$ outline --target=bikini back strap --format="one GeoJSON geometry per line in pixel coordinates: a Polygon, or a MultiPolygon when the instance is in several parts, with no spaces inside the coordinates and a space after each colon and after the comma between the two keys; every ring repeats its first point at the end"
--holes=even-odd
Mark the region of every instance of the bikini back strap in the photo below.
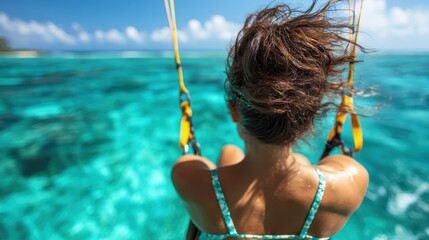
{"type": "Polygon", "coordinates": [[[217,169],[215,169],[211,171],[211,175],[214,192],[215,192],[223,217],[224,220],[229,233],[231,235],[237,234],[237,232],[232,220],[231,215],[220,184],[217,169]]]}
{"type": "Polygon", "coordinates": [[[317,191],[311,207],[306,219],[305,223],[300,234],[300,238],[305,238],[310,227],[316,214],[320,204],[322,200],[325,189],[326,184],[326,180],[324,175],[320,170],[316,168],[316,171],[319,177],[319,183],[317,191]]]}

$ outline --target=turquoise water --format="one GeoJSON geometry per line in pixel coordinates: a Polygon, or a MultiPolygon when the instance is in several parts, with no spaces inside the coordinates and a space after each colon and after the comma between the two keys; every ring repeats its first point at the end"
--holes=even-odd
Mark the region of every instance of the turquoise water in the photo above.
{"type": "MultiPolygon", "coordinates": [[[[133,52],[111,53],[59,53],[34,58],[0,57],[0,239],[182,239],[189,219],[170,182],[169,173],[174,161],[181,153],[178,144],[180,111],[178,105],[177,77],[172,54],[168,52],[137,53],[133,52]]],[[[334,239],[429,239],[429,120],[429,54],[377,54],[363,57],[364,61],[357,69],[357,85],[367,90],[365,95],[372,95],[370,87],[378,89],[379,95],[354,100],[363,113],[371,116],[361,118],[365,137],[364,150],[355,157],[369,170],[371,180],[367,195],[361,207],[334,239]]],[[[220,147],[227,143],[241,144],[227,113],[223,93],[225,58],[223,53],[214,52],[198,53],[184,52],[182,61],[187,85],[192,94],[195,129],[204,156],[215,160],[220,147]]],[[[298,151],[305,153],[315,162],[321,153],[326,133],[332,125],[332,118],[318,124],[319,135],[309,138],[310,145],[302,144],[298,151]]],[[[345,139],[350,142],[348,130],[345,139]]]]}

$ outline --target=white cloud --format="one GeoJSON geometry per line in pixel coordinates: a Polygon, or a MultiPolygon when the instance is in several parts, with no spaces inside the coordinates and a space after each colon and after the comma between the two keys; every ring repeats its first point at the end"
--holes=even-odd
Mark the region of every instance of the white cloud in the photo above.
{"type": "Polygon", "coordinates": [[[57,26],[53,23],[52,22],[48,22],[47,27],[48,31],[47,34],[54,36],[54,39],[57,39],[61,41],[62,42],[69,44],[73,44],[76,42],[74,37],[68,34],[62,29],[57,26]]]}
{"type": "Polygon", "coordinates": [[[67,33],[61,28],[51,22],[44,23],[40,23],[36,21],[32,21],[26,22],[21,20],[17,20],[11,19],[4,13],[0,12],[0,27],[9,34],[16,35],[30,39],[33,38],[37,38],[47,42],[59,42],[67,44],[75,44],[77,39],[73,36],[67,33]]]}
{"type": "Polygon", "coordinates": [[[91,37],[88,33],[84,32],[80,32],[78,35],[79,40],[84,43],[87,43],[91,41],[91,37]]]}
{"type": "MultiPolygon", "coordinates": [[[[159,28],[149,33],[139,30],[133,26],[129,26],[122,30],[112,28],[107,30],[101,29],[94,31],[87,31],[77,22],[72,23],[69,32],[52,22],[25,21],[11,18],[4,12],[0,12],[0,33],[8,38],[13,43],[17,43],[16,47],[28,47],[57,43],[74,46],[78,44],[86,44],[91,42],[115,45],[135,44],[140,45],[146,44],[150,45],[159,42],[171,44],[171,34],[169,27],[159,28]]],[[[388,5],[386,0],[371,0],[364,3],[361,32],[359,42],[368,47],[386,49],[423,48],[428,49],[427,40],[429,36],[429,7],[401,7],[388,5]]],[[[178,32],[179,41],[193,47],[220,47],[234,39],[240,29],[241,25],[227,20],[223,15],[215,15],[206,21],[202,21],[195,19],[190,19],[178,32]]]]}
{"type": "Polygon", "coordinates": [[[92,37],[91,39],[90,33],[89,35],[86,31],[84,31],[83,27],[79,24],[75,22],[75,23],[72,24],[72,29],[76,31],[78,35],[77,36],[78,39],[83,43],[87,43],[91,42],[92,37]]]}
{"type": "Polygon", "coordinates": [[[383,38],[399,36],[409,36],[418,37],[424,35],[429,38],[429,8],[406,8],[394,7],[388,8],[386,0],[373,0],[369,1],[365,1],[362,16],[362,31],[367,33],[374,37],[378,37],[383,38]]]}
{"type": "Polygon", "coordinates": [[[99,41],[100,42],[106,42],[118,44],[122,44],[121,45],[126,43],[126,38],[125,38],[123,33],[120,32],[116,29],[111,29],[107,31],[97,30],[94,34],[95,39],[99,41]]]}
{"type": "Polygon", "coordinates": [[[239,30],[240,30],[241,26],[240,24],[237,24],[227,21],[223,16],[219,15],[214,15],[210,20],[205,22],[204,27],[205,28],[201,29],[201,30],[211,37],[217,38],[221,40],[228,41],[235,37],[239,30]]]}
{"type": "Polygon", "coordinates": [[[407,13],[407,12],[402,9],[398,7],[393,7],[390,11],[390,13],[392,17],[392,23],[396,25],[406,25],[410,23],[410,17],[407,13]]]}
{"type": "Polygon", "coordinates": [[[199,21],[195,19],[191,19],[188,23],[188,27],[193,37],[194,37],[197,39],[206,39],[209,37],[209,33],[203,29],[202,25],[201,25],[200,21],[199,21]]]}
{"type": "Polygon", "coordinates": [[[166,42],[171,41],[171,33],[169,28],[167,27],[165,27],[161,29],[158,29],[152,32],[151,36],[152,40],[159,42],[166,42]]]}
{"type": "Polygon", "coordinates": [[[387,26],[388,22],[388,21],[385,15],[383,12],[386,8],[386,2],[382,0],[383,1],[376,0],[372,0],[370,1],[366,1],[364,2],[364,6],[362,14],[362,28],[361,26],[362,31],[380,31],[378,30],[383,29],[387,26]]]}
{"type": "Polygon", "coordinates": [[[135,27],[131,26],[130,26],[126,28],[125,33],[128,38],[138,44],[142,44],[144,39],[143,38],[143,34],[138,31],[135,27]]]}
{"type": "Polygon", "coordinates": [[[80,24],[76,23],[75,21],[73,24],[72,22],[72,29],[78,32],[80,32],[84,31],[80,24]]]}
{"type": "Polygon", "coordinates": [[[129,39],[130,40],[136,43],[141,45],[144,41],[144,36],[143,38],[144,33],[138,31],[135,27],[131,26],[130,26],[126,28],[124,32],[120,32],[119,30],[115,29],[111,29],[107,31],[99,30],[97,30],[94,34],[94,38],[99,42],[105,42],[123,45],[127,43],[129,39]]]}
{"type": "MultiPolygon", "coordinates": [[[[143,33],[138,31],[134,26],[128,26],[123,33],[116,29],[111,29],[107,31],[100,30],[94,31],[93,37],[99,42],[105,42],[122,45],[126,43],[130,40],[138,44],[143,44],[143,33]]],[[[75,22],[71,25],[73,30],[75,30],[78,34],[77,38],[82,42],[86,43],[90,42],[92,38],[91,35],[86,32],[81,25],[75,22]]]]}
{"type": "MultiPolygon", "coordinates": [[[[151,39],[156,42],[171,42],[172,40],[171,32],[169,27],[164,27],[164,28],[153,31],[151,35],[151,39]]],[[[177,30],[178,40],[181,42],[186,42],[189,40],[188,35],[183,32],[184,31],[177,30]]]]}
{"type": "MultiPolygon", "coordinates": [[[[184,43],[187,42],[199,43],[208,42],[219,42],[219,43],[231,41],[236,35],[240,29],[241,25],[231,22],[227,21],[224,16],[218,15],[214,15],[207,21],[202,24],[199,20],[195,19],[189,20],[187,25],[184,29],[178,30],[179,41],[184,43]]],[[[160,29],[153,31],[151,37],[153,41],[158,42],[171,42],[171,33],[169,27],[165,27],[160,29]]]]}
{"type": "MultiPolygon", "coordinates": [[[[231,22],[227,21],[224,16],[218,15],[214,15],[207,21],[202,24],[198,19],[192,19],[188,21],[187,27],[183,29],[178,31],[179,40],[182,42],[196,42],[211,41],[215,40],[216,41],[223,42],[232,40],[236,35],[240,29],[241,25],[231,22]]],[[[156,30],[152,33],[152,40],[158,42],[167,42],[171,41],[171,35],[169,27],[164,27],[164,28],[156,30]]]]}
{"type": "Polygon", "coordinates": [[[101,30],[97,30],[93,33],[88,33],[79,23],[75,22],[71,24],[71,29],[73,29],[74,33],[69,33],[52,22],[41,23],[36,21],[24,21],[17,19],[10,19],[7,14],[0,12],[0,31],[3,31],[12,42],[18,42],[26,45],[18,47],[24,47],[33,46],[38,43],[52,43],[57,42],[69,45],[75,45],[79,43],[89,43],[94,39],[99,42],[123,45],[130,41],[134,42],[138,44],[143,44],[144,40],[144,32],[139,32],[135,27],[131,26],[128,27],[122,32],[114,28],[106,31],[101,30]]]}

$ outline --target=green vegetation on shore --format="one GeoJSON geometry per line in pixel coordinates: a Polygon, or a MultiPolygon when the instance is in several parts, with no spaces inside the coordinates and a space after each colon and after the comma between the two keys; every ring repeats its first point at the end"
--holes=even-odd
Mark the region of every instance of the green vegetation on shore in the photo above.
{"type": "Polygon", "coordinates": [[[0,55],[4,55],[2,54],[8,55],[23,56],[25,57],[38,56],[42,54],[44,53],[36,50],[26,49],[13,49],[10,47],[10,43],[8,39],[6,37],[0,36],[0,55]]]}
{"type": "Polygon", "coordinates": [[[0,51],[9,51],[11,50],[9,45],[9,41],[4,37],[0,36],[0,51]]]}

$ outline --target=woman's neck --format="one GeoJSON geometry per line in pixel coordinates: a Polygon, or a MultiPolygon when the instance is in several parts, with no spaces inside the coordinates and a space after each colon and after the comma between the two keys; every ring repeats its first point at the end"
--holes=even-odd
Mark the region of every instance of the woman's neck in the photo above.
{"type": "Polygon", "coordinates": [[[271,173],[279,171],[283,173],[287,173],[288,171],[297,170],[292,166],[296,166],[296,162],[293,155],[292,148],[291,144],[287,145],[282,145],[266,144],[259,141],[251,137],[245,140],[245,164],[250,168],[262,174],[271,173]]]}

